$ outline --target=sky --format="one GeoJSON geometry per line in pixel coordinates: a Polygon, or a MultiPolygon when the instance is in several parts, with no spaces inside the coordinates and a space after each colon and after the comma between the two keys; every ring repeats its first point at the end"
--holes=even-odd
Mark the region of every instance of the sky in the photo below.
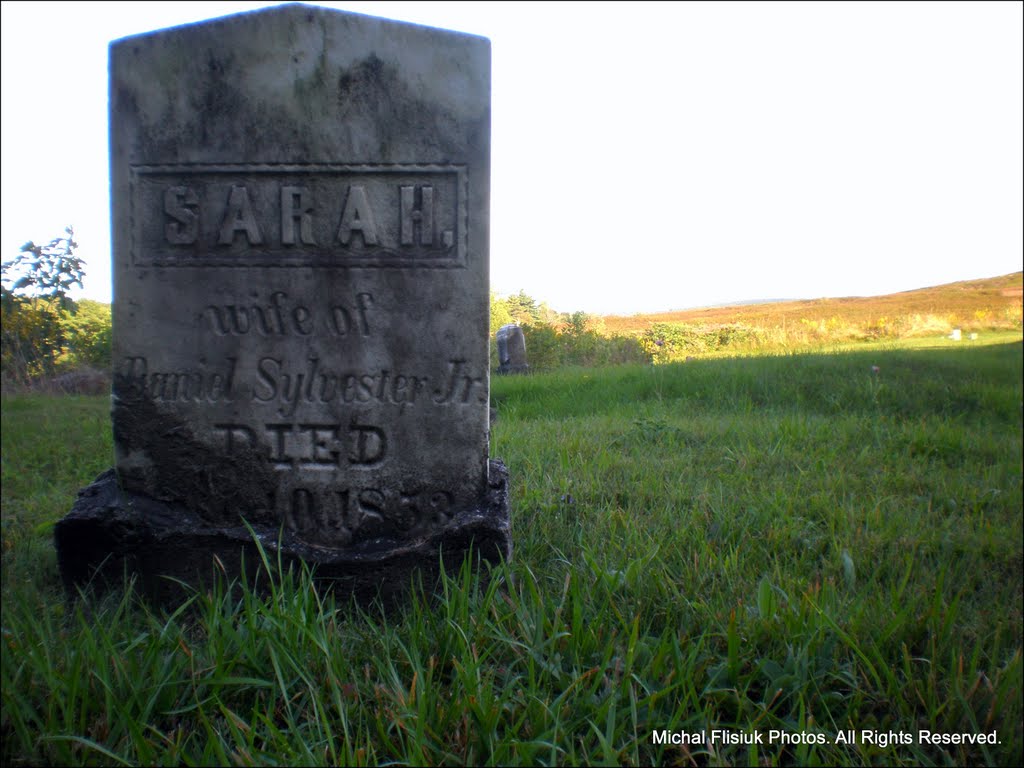
{"type": "MultiPolygon", "coordinates": [[[[876,295],[1021,270],[1024,244],[1024,4],[1017,2],[752,2],[569,2],[327,2],[318,5],[487,36],[492,42],[491,286],[501,296],[523,291],[561,312],[632,314],[762,299],[876,295]]],[[[121,37],[271,5],[259,2],[18,2],[2,2],[0,258],[9,261],[26,241],[47,242],[73,224],[87,272],[81,298],[111,301],[107,129],[107,45],[121,37]]]]}

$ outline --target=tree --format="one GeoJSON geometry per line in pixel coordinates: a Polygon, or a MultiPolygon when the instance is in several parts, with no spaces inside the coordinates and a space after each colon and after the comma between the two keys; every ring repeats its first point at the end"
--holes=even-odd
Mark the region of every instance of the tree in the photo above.
{"type": "Polygon", "coordinates": [[[54,374],[59,358],[66,350],[67,336],[64,320],[76,312],[76,304],[68,295],[74,285],[81,287],[84,274],[83,261],[73,254],[78,245],[74,240],[73,227],[65,228],[66,236],[55,238],[45,245],[36,245],[32,240],[23,245],[18,256],[0,266],[0,316],[2,320],[2,361],[4,375],[26,383],[35,377],[54,374]]]}
{"type": "Polygon", "coordinates": [[[555,326],[559,323],[561,315],[555,310],[550,307],[546,302],[542,301],[538,303],[537,312],[537,318],[539,323],[555,326]]]}
{"type": "Polygon", "coordinates": [[[509,309],[507,299],[499,298],[492,290],[490,293],[490,332],[493,334],[504,325],[514,322],[509,309]]]}
{"type": "Polygon", "coordinates": [[[66,316],[61,323],[74,365],[86,366],[102,370],[111,368],[112,328],[111,305],[87,299],[77,301],[75,314],[66,316]]]}
{"type": "Polygon", "coordinates": [[[513,296],[509,296],[506,300],[513,321],[521,325],[535,324],[539,323],[540,315],[537,301],[528,295],[521,289],[519,293],[513,296]]]}
{"type": "Polygon", "coordinates": [[[84,275],[83,261],[73,253],[79,244],[73,240],[74,232],[72,226],[65,229],[66,237],[57,237],[44,246],[29,241],[22,246],[19,255],[13,260],[2,265],[3,283],[14,281],[11,286],[3,286],[4,294],[21,294],[35,298],[55,298],[63,309],[71,309],[74,303],[68,297],[69,289],[76,284],[81,288],[84,275]]]}
{"type": "Polygon", "coordinates": [[[582,311],[576,311],[566,316],[564,322],[564,333],[573,337],[581,337],[587,331],[590,320],[590,316],[586,313],[582,311]]]}

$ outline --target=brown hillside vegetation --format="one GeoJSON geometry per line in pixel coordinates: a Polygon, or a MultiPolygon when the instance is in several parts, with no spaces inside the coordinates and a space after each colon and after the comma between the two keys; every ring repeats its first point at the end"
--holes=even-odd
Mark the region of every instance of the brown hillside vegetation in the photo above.
{"type": "Polygon", "coordinates": [[[739,323],[750,327],[777,328],[804,326],[857,326],[861,328],[882,328],[899,320],[904,335],[944,331],[955,326],[968,330],[998,327],[1020,327],[1024,292],[1024,272],[1016,272],[1004,276],[958,282],[881,296],[832,298],[691,309],[678,311],[628,316],[606,316],[602,319],[606,334],[630,334],[641,333],[660,323],[708,326],[739,323]]]}

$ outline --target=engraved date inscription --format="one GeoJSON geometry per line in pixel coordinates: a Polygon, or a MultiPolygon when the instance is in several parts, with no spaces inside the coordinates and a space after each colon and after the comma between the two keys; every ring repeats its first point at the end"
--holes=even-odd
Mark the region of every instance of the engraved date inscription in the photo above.
{"type": "Polygon", "coordinates": [[[325,543],[346,544],[356,540],[386,535],[403,534],[425,527],[442,525],[450,521],[453,499],[451,492],[438,489],[411,488],[392,490],[369,487],[341,487],[314,489],[298,486],[272,493],[271,507],[289,530],[325,543]]]}

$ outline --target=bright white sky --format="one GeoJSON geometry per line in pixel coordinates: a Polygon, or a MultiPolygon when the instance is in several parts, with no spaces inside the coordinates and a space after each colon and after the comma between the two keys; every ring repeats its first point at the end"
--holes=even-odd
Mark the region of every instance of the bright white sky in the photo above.
{"type": "MultiPolygon", "coordinates": [[[[492,40],[492,287],[503,295],[523,290],[559,310],[630,314],[752,299],[871,295],[1012,272],[1023,268],[1024,6],[1018,2],[641,3],[341,2],[320,5],[479,34],[492,40]]],[[[2,6],[2,259],[9,260],[26,240],[47,242],[72,223],[87,264],[84,297],[110,301],[106,45],[119,37],[270,5],[258,2],[4,2],[2,6]]]]}

